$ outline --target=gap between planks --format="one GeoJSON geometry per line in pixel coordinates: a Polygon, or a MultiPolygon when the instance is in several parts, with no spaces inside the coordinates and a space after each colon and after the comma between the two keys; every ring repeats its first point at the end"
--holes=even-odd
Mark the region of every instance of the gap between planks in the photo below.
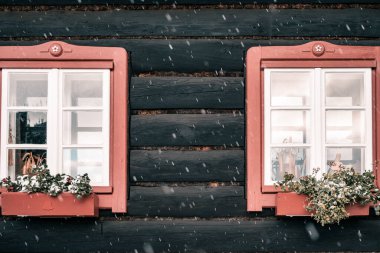
{"type": "Polygon", "coordinates": [[[79,11],[99,11],[122,10],[187,10],[210,9],[334,9],[365,8],[376,9],[380,8],[379,3],[366,3],[362,4],[358,3],[286,3],[242,3],[242,2],[235,4],[227,3],[229,4],[203,4],[159,4],[155,3],[147,4],[121,4],[125,2],[120,0],[120,3],[110,4],[83,4],[79,5],[67,4],[55,4],[54,1],[49,2],[49,5],[43,4],[31,4],[27,5],[23,4],[6,4],[10,1],[3,1],[0,5],[0,11],[40,11],[40,12],[52,10],[79,11]]]}
{"type": "Polygon", "coordinates": [[[55,36],[51,35],[41,36],[34,36],[0,37],[0,41],[5,42],[10,42],[14,44],[21,41],[20,45],[22,44],[35,45],[54,40],[62,40],[68,43],[71,41],[92,41],[96,42],[102,40],[149,40],[181,40],[185,39],[192,40],[213,40],[230,41],[248,40],[267,41],[267,40],[284,42],[289,41],[297,42],[298,41],[304,44],[310,41],[321,41],[321,40],[333,43],[340,41],[350,42],[355,41],[379,41],[380,37],[352,36],[337,36],[333,35],[329,36],[271,36],[249,35],[229,35],[211,36],[213,35],[201,36],[163,35],[162,36],[154,35],[140,35],[136,36],[132,35],[106,36],[108,35],[97,36],[87,35],[79,36],[55,36]]]}

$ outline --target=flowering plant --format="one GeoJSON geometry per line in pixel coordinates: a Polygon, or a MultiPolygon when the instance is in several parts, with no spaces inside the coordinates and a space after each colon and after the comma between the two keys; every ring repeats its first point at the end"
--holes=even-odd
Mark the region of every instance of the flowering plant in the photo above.
{"type": "Polygon", "coordinates": [[[307,211],[311,212],[311,216],[319,223],[323,226],[327,224],[339,223],[343,219],[348,218],[349,214],[346,210],[346,205],[352,205],[357,203],[361,205],[372,203],[376,204],[380,199],[380,190],[374,184],[374,177],[373,173],[369,171],[359,174],[352,168],[341,165],[339,170],[329,173],[324,173],[319,180],[316,176],[318,169],[314,169],[312,175],[301,177],[298,181],[294,181],[294,175],[285,173],[283,180],[276,183],[275,186],[280,188],[284,191],[293,191],[299,194],[307,195],[308,205],[305,207],[307,211]]]}
{"type": "Polygon", "coordinates": [[[63,192],[69,192],[75,195],[78,199],[90,195],[92,192],[92,188],[90,185],[90,180],[87,174],[81,175],[74,177],[69,175],[61,174],[51,175],[46,165],[34,165],[27,175],[20,175],[15,178],[17,179],[13,181],[10,177],[4,178],[0,181],[0,186],[6,187],[7,190],[11,192],[20,192],[33,193],[40,192],[48,194],[51,196],[57,196],[63,192]]]}

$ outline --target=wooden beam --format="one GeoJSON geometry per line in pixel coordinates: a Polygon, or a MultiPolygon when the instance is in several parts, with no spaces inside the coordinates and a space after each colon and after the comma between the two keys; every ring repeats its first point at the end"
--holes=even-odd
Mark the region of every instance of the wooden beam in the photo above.
{"type": "Polygon", "coordinates": [[[373,218],[352,218],[343,222],[339,225],[321,227],[309,218],[262,218],[250,219],[244,218],[192,219],[177,219],[167,218],[118,220],[114,218],[107,219],[103,221],[95,220],[83,220],[31,219],[1,220],[1,227],[0,252],[133,252],[252,252],[259,251],[280,252],[301,251],[324,252],[337,251],[341,252],[370,251],[379,251],[378,236],[380,232],[380,220],[373,218]]]}
{"type": "Polygon", "coordinates": [[[173,186],[164,185],[153,187],[130,186],[130,198],[128,201],[128,215],[137,216],[143,217],[148,216],[175,217],[221,217],[246,216],[246,201],[244,198],[244,186],[218,186],[214,187],[200,186],[173,186]]]}
{"type": "Polygon", "coordinates": [[[132,109],[156,109],[179,108],[185,109],[205,108],[212,109],[216,108],[223,109],[244,109],[244,81],[242,77],[222,77],[218,78],[210,77],[144,77],[140,78],[134,77],[131,82],[131,93],[130,97],[132,109]]]}
{"type": "Polygon", "coordinates": [[[135,115],[131,116],[130,136],[130,142],[131,146],[185,146],[189,145],[194,146],[213,146],[238,147],[244,146],[244,116],[238,112],[227,114],[169,114],[147,115],[135,115]]]}
{"type": "Polygon", "coordinates": [[[141,182],[208,182],[212,181],[225,182],[244,182],[245,178],[244,155],[244,150],[220,150],[198,151],[184,151],[160,150],[132,150],[130,153],[130,180],[132,183],[141,182]]]}
{"type": "Polygon", "coordinates": [[[185,9],[159,10],[125,10],[93,11],[68,11],[62,10],[2,12],[0,16],[0,38],[32,37],[73,36],[166,36],[216,36],[222,38],[226,36],[263,36],[276,37],[280,36],[303,37],[311,37],[315,36],[334,37],[338,36],[376,38],[380,37],[380,22],[378,9],[367,9],[358,7],[343,9],[279,9],[274,8],[266,9],[211,9],[189,10],[185,9]]]}
{"type": "Polygon", "coordinates": [[[234,0],[140,0],[130,1],[126,2],[125,0],[1,0],[0,5],[9,5],[13,6],[22,5],[51,5],[55,6],[68,5],[123,5],[168,5],[208,5],[212,4],[216,5],[225,4],[233,4],[239,6],[239,5],[256,3],[257,4],[274,4],[272,3],[281,4],[370,4],[374,4],[378,3],[377,0],[276,0],[276,3],[272,0],[241,0],[237,2],[234,0]]]}

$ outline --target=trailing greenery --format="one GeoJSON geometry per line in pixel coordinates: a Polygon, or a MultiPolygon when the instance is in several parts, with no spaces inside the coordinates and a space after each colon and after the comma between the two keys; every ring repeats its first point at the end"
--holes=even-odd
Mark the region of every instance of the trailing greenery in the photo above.
{"type": "Polygon", "coordinates": [[[8,191],[13,192],[18,192],[35,193],[39,192],[48,194],[51,196],[57,196],[63,192],[69,192],[76,196],[78,199],[90,195],[92,192],[92,188],[90,185],[90,180],[87,174],[80,175],[73,177],[69,175],[61,174],[51,175],[46,165],[34,165],[28,174],[24,175],[20,175],[16,177],[16,180],[13,180],[9,177],[2,179],[0,183],[0,186],[6,187],[8,191]]]}
{"type": "Polygon", "coordinates": [[[340,169],[333,172],[323,174],[321,178],[317,178],[318,169],[314,169],[312,175],[302,177],[295,182],[294,175],[285,173],[283,180],[276,183],[276,187],[280,187],[284,191],[292,191],[298,194],[303,194],[307,196],[308,204],[305,208],[309,211],[314,219],[323,226],[327,224],[339,223],[343,219],[348,218],[349,214],[346,209],[346,205],[352,205],[357,203],[361,205],[372,203],[376,204],[380,199],[380,190],[375,186],[374,181],[375,178],[373,173],[369,171],[359,174],[355,172],[353,168],[340,166],[340,169]]]}

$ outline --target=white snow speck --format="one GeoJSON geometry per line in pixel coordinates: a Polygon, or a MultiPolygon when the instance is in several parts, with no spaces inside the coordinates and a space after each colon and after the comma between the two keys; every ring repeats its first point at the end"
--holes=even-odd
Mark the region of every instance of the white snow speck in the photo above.
{"type": "Polygon", "coordinates": [[[319,238],[319,233],[316,227],[313,222],[308,222],[305,226],[305,228],[309,236],[312,241],[317,241],[319,238]]]}
{"type": "Polygon", "coordinates": [[[167,20],[167,21],[171,22],[172,20],[172,18],[170,14],[166,13],[165,16],[167,20]]]}
{"type": "Polygon", "coordinates": [[[145,253],[154,253],[154,250],[151,244],[146,242],[144,242],[143,247],[145,253]]]}
{"type": "Polygon", "coordinates": [[[174,189],[173,187],[169,187],[169,186],[164,185],[162,186],[161,187],[161,188],[164,194],[172,194],[174,193],[174,189]]]}

